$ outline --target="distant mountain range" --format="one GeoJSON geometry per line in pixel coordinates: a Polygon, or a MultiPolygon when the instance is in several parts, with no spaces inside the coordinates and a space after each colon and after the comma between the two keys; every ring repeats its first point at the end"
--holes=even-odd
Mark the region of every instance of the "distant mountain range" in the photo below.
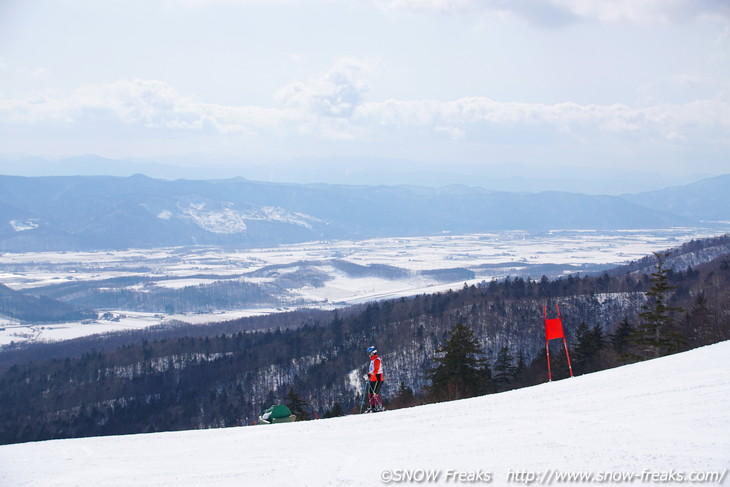
{"type": "Polygon", "coordinates": [[[694,183],[678,187],[674,187],[656,191],[624,196],[626,200],[632,203],[656,210],[669,212],[692,219],[707,221],[730,221],[730,174],[712,178],[704,179],[694,183]]]}
{"type": "Polygon", "coordinates": [[[412,185],[435,187],[463,184],[499,191],[520,192],[536,192],[554,190],[586,194],[604,194],[615,195],[653,191],[672,186],[694,182],[717,174],[686,172],[682,174],[635,168],[556,166],[527,165],[514,162],[477,165],[453,161],[448,164],[426,163],[400,158],[395,159],[369,156],[349,157],[342,156],[302,158],[287,160],[253,160],[234,156],[218,157],[207,157],[196,154],[150,160],[140,159],[111,159],[91,154],[74,156],[56,160],[21,154],[0,154],[0,174],[31,177],[54,176],[92,176],[103,175],[121,177],[144,174],[150,177],[168,180],[183,179],[226,179],[240,176],[252,180],[275,182],[317,183],[355,185],[412,185]]]}
{"type": "Polygon", "coordinates": [[[518,193],[491,191],[477,187],[455,186],[432,188],[405,186],[349,186],[341,185],[265,183],[240,178],[221,180],[159,180],[140,175],[128,177],[77,176],[59,177],[30,177],[0,176],[0,251],[91,250],[193,245],[268,246],[302,241],[484,232],[513,229],[536,231],[551,229],[623,229],[705,225],[718,221],[730,221],[730,175],[716,177],[685,186],[625,196],[602,196],[560,192],[518,193]]]}

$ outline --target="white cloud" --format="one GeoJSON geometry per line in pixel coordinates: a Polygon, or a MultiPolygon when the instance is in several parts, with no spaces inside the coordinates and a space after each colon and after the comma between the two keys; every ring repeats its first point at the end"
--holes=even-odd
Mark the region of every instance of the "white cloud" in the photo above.
{"type": "Polygon", "coordinates": [[[50,71],[46,68],[40,67],[31,67],[25,66],[13,67],[4,63],[0,63],[0,72],[5,76],[16,76],[24,79],[33,80],[41,80],[48,77],[50,75],[50,71]]]}
{"type": "MultiPolygon", "coordinates": [[[[480,126],[485,129],[510,130],[516,133],[537,128],[561,133],[567,136],[574,134],[594,134],[594,137],[639,134],[648,138],[680,141],[703,137],[702,131],[730,133],[730,103],[714,100],[698,101],[686,104],[666,105],[643,108],[633,108],[622,104],[602,105],[580,105],[575,103],[541,104],[499,102],[483,97],[470,97],[444,102],[432,100],[416,101],[390,101],[367,103],[361,107],[354,119],[358,123],[381,127],[387,130],[412,127],[434,127],[435,131],[452,133],[455,139],[463,140],[471,127],[480,126]]],[[[730,146],[730,135],[716,141],[730,146]]]]}
{"type": "Polygon", "coordinates": [[[161,0],[165,5],[172,8],[180,6],[187,8],[199,8],[214,5],[223,5],[244,6],[251,5],[274,4],[288,4],[295,3],[302,0],[161,0]]]}
{"type": "Polygon", "coordinates": [[[120,81],[106,85],[84,86],[68,96],[51,93],[20,99],[0,101],[0,113],[6,123],[31,124],[60,124],[68,126],[113,122],[149,129],[159,129],[224,133],[251,133],[250,124],[263,127],[277,125],[286,115],[286,111],[268,109],[263,107],[230,107],[204,103],[179,95],[172,86],[161,81],[133,79],[120,81]]]}
{"type": "Polygon", "coordinates": [[[380,64],[377,60],[364,60],[352,58],[342,58],[334,66],[323,75],[307,82],[294,82],[279,90],[276,94],[277,100],[284,104],[310,113],[316,116],[341,117],[350,117],[358,106],[362,103],[369,89],[368,81],[380,64]]]}
{"type": "Polygon", "coordinates": [[[511,138],[529,143],[529,139],[537,134],[546,134],[578,143],[597,144],[605,138],[628,137],[679,144],[706,144],[714,146],[730,147],[730,102],[719,99],[636,108],[623,104],[597,105],[568,102],[551,104],[496,101],[486,97],[465,97],[450,101],[430,100],[401,100],[367,101],[368,80],[380,66],[379,61],[365,61],[347,58],[339,61],[323,75],[306,82],[291,83],[276,93],[284,107],[232,106],[206,103],[181,95],[169,84],[154,80],[123,80],[112,84],[84,87],[67,96],[53,93],[22,99],[0,100],[0,119],[4,125],[45,126],[56,125],[79,130],[111,123],[149,131],[227,136],[256,135],[274,137],[281,142],[292,137],[304,136],[316,140],[363,141],[409,143],[408,137],[414,133],[433,134],[457,144],[487,142],[497,134],[511,134],[511,138]]]}
{"type": "Polygon", "coordinates": [[[592,0],[551,0],[556,4],[580,18],[591,19],[606,22],[628,21],[633,22],[642,22],[670,20],[683,21],[694,16],[704,15],[723,16],[730,17],[730,8],[724,0],[719,1],[711,0],[702,1],[692,0],[614,0],[610,1],[592,0]]]}
{"type": "Polygon", "coordinates": [[[720,16],[730,19],[730,4],[725,0],[546,0],[542,1],[522,0],[503,1],[499,0],[373,0],[380,8],[403,10],[422,13],[451,13],[498,12],[516,14],[537,23],[555,24],[579,19],[604,22],[647,22],[671,20],[682,21],[690,17],[702,15],[720,16]]]}
{"type": "MultiPolygon", "coordinates": [[[[157,0],[162,2],[167,8],[175,10],[180,8],[187,9],[204,9],[208,7],[223,6],[238,7],[261,6],[266,6],[309,5],[343,3],[347,1],[355,2],[359,0],[157,0]]],[[[143,0],[146,2],[150,0],[143,0]]]]}
{"type": "Polygon", "coordinates": [[[434,131],[438,134],[442,134],[452,140],[457,141],[461,141],[465,140],[466,136],[464,129],[456,127],[450,126],[435,126],[434,131]]]}
{"type": "Polygon", "coordinates": [[[179,96],[172,87],[162,81],[134,79],[130,81],[126,80],[103,86],[90,86],[79,89],[74,95],[81,110],[106,111],[120,119],[123,123],[132,124],[138,124],[150,128],[170,127],[181,126],[185,123],[192,123],[199,118],[191,101],[179,96]]]}
{"type": "Polygon", "coordinates": [[[402,9],[417,12],[436,12],[449,13],[471,11],[494,7],[495,1],[485,0],[481,2],[473,0],[374,0],[381,8],[392,9],[402,9]]]}

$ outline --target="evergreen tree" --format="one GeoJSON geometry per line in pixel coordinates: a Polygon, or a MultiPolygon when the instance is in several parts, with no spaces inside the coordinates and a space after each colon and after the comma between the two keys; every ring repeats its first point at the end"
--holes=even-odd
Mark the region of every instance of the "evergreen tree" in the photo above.
{"type": "Polygon", "coordinates": [[[623,317],[625,318],[620,322],[613,335],[610,335],[611,345],[614,352],[618,355],[620,362],[627,362],[629,359],[629,352],[632,342],[632,338],[635,331],[634,326],[629,321],[627,317],[623,317]]]}
{"type": "Polygon", "coordinates": [[[517,362],[514,375],[515,379],[515,383],[516,387],[521,387],[524,380],[525,373],[527,372],[527,359],[524,350],[520,350],[517,357],[517,362]]]}
{"type": "Polygon", "coordinates": [[[590,347],[589,342],[590,330],[585,322],[581,322],[576,331],[576,342],[572,347],[573,352],[572,363],[575,372],[579,375],[586,372],[585,370],[587,361],[590,357],[590,347]]]}
{"type": "Polygon", "coordinates": [[[699,292],[692,307],[685,317],[684,324],[684,331],[690,346],[695,347],[715,343],[723,339],[722,334],[718,332],[717,322],[716,318],[707,306],[707,301],[703,292],[699,292]]]}
{"type": "Polygon", "coordinates": [[[332,408],[324,413],[323,417],[328,418],[339,417],[344,415],[344,411],[340,403],[339,402],[335,402],[332,408]]]}
{"type": "Polygon", "coordinates": [[[508,389],[509,385],[513,383],[515,379],[516,369],[512,355],[508,347],[500,347],[494,366],[493,382],[497,390],[500,391],[508,389]]]}
{"type": "Polygon", "coordinates": [[[389,409],[396,409],[413,406],[417,404],[417,399],[414,392],[412,388],[408,386],[405,382],[401,381],[399,385],[398,391],[394,400],[389,403],[389,409]]]}
{"type": "Polygon", "coordinates": [[[527,361],[524,350],[520,350],[518,354],[517,360],[516,371],[518,374],[524,370],[527,366],[527,361]]]}
{"type": "Polygon", "coordinates": [[[650,278],[651,286],[646,293],[647,303],[642,306],[642,311],[639,315],[642,321],[635,331],[632,342],[637,346],[638,359],[655,358],[677,352],[683,340],[676,327],[674,314],[684,311],[680,308],[668,305],[669,293],[677,288],[669,284],[669,270],[664,267],[665,259],[671,254],[667,253],[654,253],[657,260],[656,269],[650,278]]]}
{"type": "Polygon", "coordinates": [[[291,388],[290,388],[286,396],[286,405],[296,417],[296,421],[305,421],[311,419],[309,414],[306,409],[309,403],[302,398],[291,388]]]}
{"type": "Polygon", "coordinates": [[[447,339],[443,346],[437,350],[438,356],[434,359],[437,365],[428,373],[431,384],[428,391],[435,400],[450,400],[475,396],[485,392],[487,383],[484,365],[483,352],[480,348],[472,329],[460,323],[453,326],[447,339]]]}
{"type": "Polygon", "coordinates": [[[589,328],[585,322],[581,322],[576,332],[576,343],[573,348],[573,358],[572,363],[577,374],[581,374],[593,372],[601,368],[598,362],[599,354],[603,348],[605,343],[605,337],[602,328],[597,324],[593,328],[589,328]]]}

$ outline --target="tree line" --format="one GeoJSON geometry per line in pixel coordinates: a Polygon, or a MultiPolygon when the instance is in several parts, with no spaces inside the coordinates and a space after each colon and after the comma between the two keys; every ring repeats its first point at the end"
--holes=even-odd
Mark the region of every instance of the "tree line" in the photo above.
{"type": "MultiPolygon", "coordinates": [[[[690,269],[684,274],[673,272],[665,266],[670,253],[654,253],[655,270],[648,278],[651,286],[644,293],[646,300],[632,323],[627,316],[609,334],[598,324],[591,326],[582,321],[575,331],[571,339],[572,367],[579,375],[633,362],[659,357],[730,339],[730,314],[726,311],[728,300],[722,288],[730,283],[730,263],[727,256],[723,257],[715,270],[704,273],[690,269]],[[695,300],[679,299],[676,293],[689,277],[694,278],[705,276],[700,289],[684,290],[684,296],[693,295],[695,300]],[[708,288],[713,296],[713,305],[709,303],[707,296],[708,288]],[[688,310],[679,304],[692,303],[688,310]]],[[[461,323],[456,323],[436,353],[435,366],[427,372],[430,384],[417,394],[404,383],[400,384],[397,396],[391,406],[398,408],[431,402],[464,398],[532,385],[541,381],[535,379],[546,370],[547,353],[541,352],[528,365],[522,352],[516,358],[507,346],[501,347],[491,365],[474,331],[461,323]]],[[[558,362],[565,375],[568,366],[567,359],[558,354],[558,362]]]]}

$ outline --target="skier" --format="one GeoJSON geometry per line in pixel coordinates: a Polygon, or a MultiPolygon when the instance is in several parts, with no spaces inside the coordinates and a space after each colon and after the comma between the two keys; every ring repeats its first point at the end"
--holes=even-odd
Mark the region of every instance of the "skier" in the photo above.
{"type": "Polygon", "coordinates": [[[368,388],[368,396],[369,406],[365,412],[367,413],[383,411],[383,405],[380,395],[380,391],[384,378],[382,363],[377,354],[377,350],[373,345],[366,350],[370,358],[370,365],[365,379],[369,381],[368,388]]]}

